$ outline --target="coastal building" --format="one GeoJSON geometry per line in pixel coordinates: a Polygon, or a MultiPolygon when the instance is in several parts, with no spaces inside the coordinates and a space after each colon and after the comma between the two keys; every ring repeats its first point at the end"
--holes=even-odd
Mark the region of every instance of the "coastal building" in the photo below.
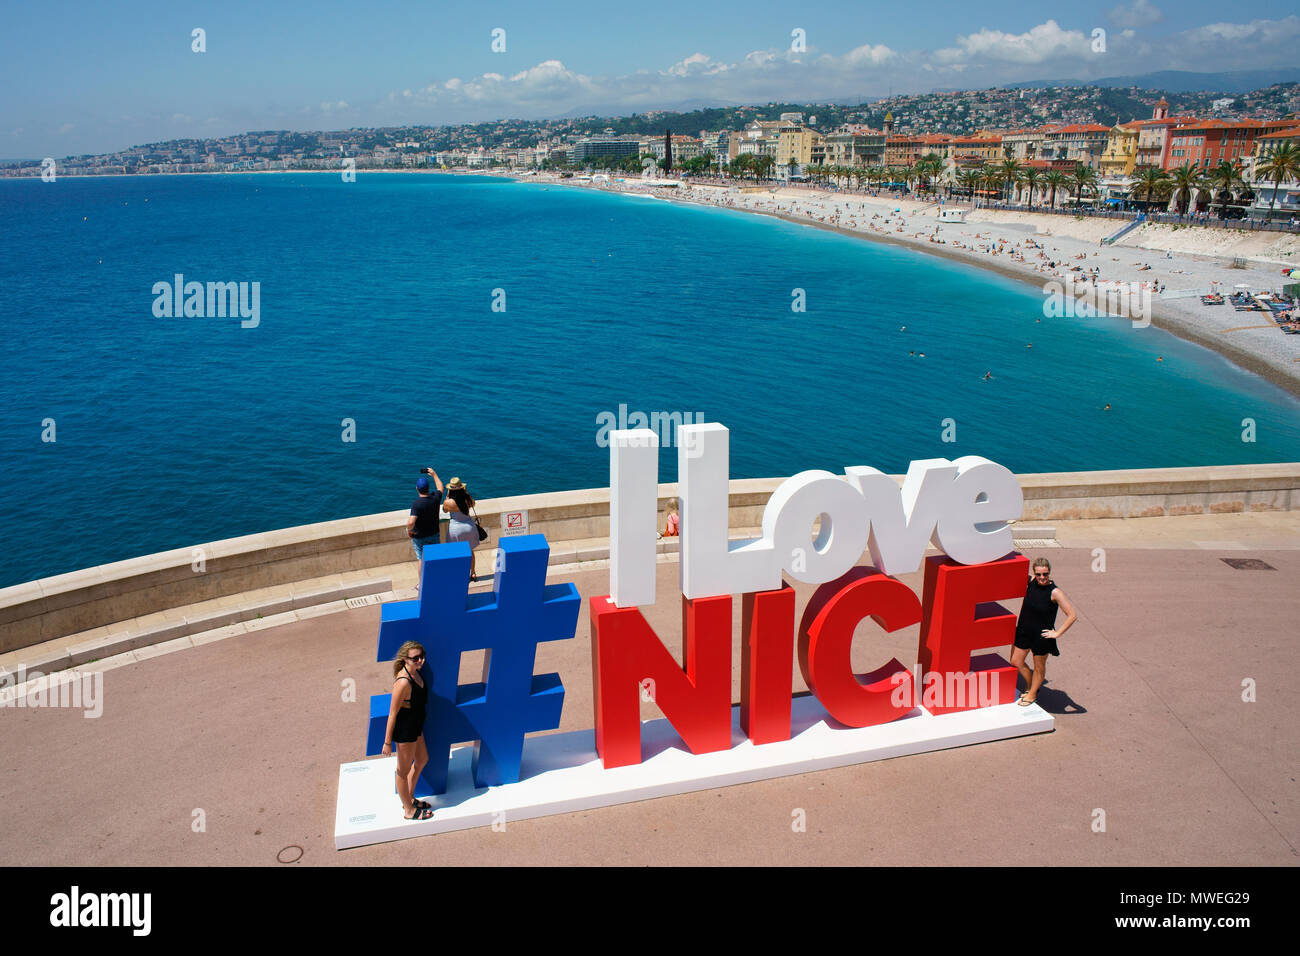
{"type": "MultiPolygon", "coordinates": [[[[570,149],[571,161],[577,165],[599,159],[618,159],[629,156],[637,156],[640,151],[640,141],[637,137],[597,134],[577,140],[570,149]]],[[[661,140],[659,146],[661,154],[664,146],[661,140]]]]}
{"type": "Polygon", "coordinates": [[[1111,128],[1107,136],[1106,144],[1099,162],[1099,173],[1104,178],[1115,178],[1132,176],[1137,164],[1139,129],[1135,124],[1122,124],[1111,128]]]}
{"type": "MultiPolygon", "coordinates": [[[[701,142],[698,138],[683,135],[673,134],[671,138],[673,151],[672,162],[674,167],[687,160],[698,157],[702,153],[701,142]]],[[[663,162],[666,155],[666,144],[663,136],[639,140],[639,147],[642,154],[653,154],[657,161],[663,162]]]]}
{"type": "Polygon", "coordinates": [[[1300,179],[1284,179],[1275,184],[1272,179],[1258,174],[1257,167],[1262,164],[1284,143],[1300,149],[1300,125],[1293,125],[1280,130],[1264,134],[1256,138],[1254,154],[1248,159],[1243,170],[1243,179],[1250,185],[1253,198],[1249,211],[1250,217],[1264,219],[1272,218],[1285,220],[1294,217],[1300,218],[1300,179]]]}
{"type": "Polygon", "coordinates": [[[1004,149],[1001,137],[953,137],[938,145],[942,148],[935,150],[941,157],[951,161],[951,165],[957,170],[980,167],[998,162],[1003,158],[1004,149]]]}
{"type": "Polygon", "coordinates": [[[1296,125],[1296,120],[1256,120],[1252,119],[1230,120],[1208,119],[1181,123],[1171,129],[1166,168],[1176,168],[1188,163],[1206,170],[1225,160],[1238,165],[1254,154],[1256,138],[1296,125]]]}
{"type": "Polygon", "coordinates": [[[1110,127],[1099,124],[1084,123],[1067,125],[1047,132],[1043,141],[1041,158],[1055,161],[1070,169],[1079,163],[1096,169],[1105,150],[1110,127]]]}
{"type": "Polygon", "coordinates": [[[1048,132],[1060,127],[1049,125],[1040,127],[1010,130],[1002,134],[1003,158],[1016,160],[1023,163],[1040,159],[1043,144],[1048,132]]]}
{"type": "Polygon", "coordinates": [[[885,165],[886,134],[863,126],[845,126],[825,136],[825,161],[827,165],[867,167],[885,165]]]}
{"type": "Polygon", "coordinates": [[[776,162],[778,167],[801,169],[814,163],[814,149],[819,146],[817,161],[818,166],[824,161],[824,148],[822,135],[816,131],[800,125],[789,124],[778,128],[776,162]]]}
{"type": "Polygon", "coordinates": [[[728,161],[733,160],[743,153],[750,153],[756,156],[776,156],[779,131],[784,124],[779,121],[761,121],[755,120],[747,124],[743,130],[730,134],[728,152],[728,161]]]}

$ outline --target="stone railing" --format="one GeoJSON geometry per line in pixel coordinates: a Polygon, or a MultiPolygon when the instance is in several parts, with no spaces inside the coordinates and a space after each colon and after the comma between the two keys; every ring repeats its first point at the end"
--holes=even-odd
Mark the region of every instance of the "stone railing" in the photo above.
{"type": "MultiPolygon", "coordinates": [[[[404,529],[408,512],[401,510],[234,538],[99,566],[0,589],[0,653],[166,610],[280,584],[414,561],[404,529]]],[[[1026,501],[1022,521],[1136,517],[1300,509],[1300,463],[1285,464],[1019,475],[1026,501]]],[[[588,489],[481,501],[475,509],[496,542],[506,513],[527,511],[528,532],[545,534],[552,547],[552,564],[605,557],[609,530],[609,489],[588,489]]],[[[783,479],[739,479],[730,483],[729,524],[734,529],[759,527],[767,499],[783,479]]],[[[661,504],[676,493],[676,485],[660,485],[661,504]]]]}

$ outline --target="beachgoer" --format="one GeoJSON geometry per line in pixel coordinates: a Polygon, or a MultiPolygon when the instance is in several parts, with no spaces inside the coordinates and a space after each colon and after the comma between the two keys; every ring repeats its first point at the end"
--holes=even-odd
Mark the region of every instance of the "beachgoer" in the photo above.
{"type": "Polygon", "coordinates": [[[476,522],[470,513],[476,501],[468,494],[466,486],[459,477],[453,477],[447,486],[442,508],[450,517],[448,533],[448,542],[463,541],[469,543],[472,551],[471,561],[470,582],[476,581],[476,556],[474,552],[481,543],[476,522]]]}
{"type": "Polygon", "coordinates": [[[414,798],[414,790],[429,756],[423,736],[423,729],[427,708],[427,686],[424,673],[425,651],[421,644],[408,640],[400,647],[393,663],[394,679],[389,715],[382,752],[385,757],[390,754],[395,743],[397,751],[396,786],[406,820],[428,820],[432,815],[430,804],[414,798]]]}
{"type": "Polygon", "coordinates": [[[418,497],[412,506],[406,527],[417,562],[422,560],[422,549],[425,544],[436,544],[440,542],[440,507],[444,490],[443,484],[434,469],[425,467],[416,483],[418,497]],[[432,477],[436,492],[430,493],[430,476],[432,477]]]}
{"type": "Polygon", "coordinates": [[[1020,706],[1027,706],[1035,702],[1045,676],[1047,655],[1060,656],[1057,640],[1077,620],[1077,615],[1064,593],[1050,578],[1051,568],[1048,559],[1039,557],[1032,561],[1032,572],[1018,620],[1011,662],[1025,681],[1027,689],[1018,702],[1020,706]],[[1058,628],[1054,627],[1058,608],[1066,612],[1066,621],[1058,628]],[[1026,665],[1026,657],[1032,652],[1035,664],[1032,670],[1026,665]]]}
{"type": "Polygon", "coordinates": [[[679,535],[680,531],[680,519],[678,509],[678,502],[676,498],[667,500],[666,509],[666,520],[665,527],[659,537],[675,537],[679,535]]]}

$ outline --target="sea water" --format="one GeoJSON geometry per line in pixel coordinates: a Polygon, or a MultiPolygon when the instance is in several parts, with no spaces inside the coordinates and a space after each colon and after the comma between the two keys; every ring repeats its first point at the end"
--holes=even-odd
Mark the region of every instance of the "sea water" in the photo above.
{"type": "MultiPolygon", "coordinates": [[[[336,173],[0,180],[0,307],[6,333],[0,376],[0,586],[124,558],[264,530],[409,507],[421,466],[464,479],[478,498],[608,485],[606,423],[620,412],[674,413],[730,427],[732,477],[762,477],[863,464],[898,473],[913,459],[981,454],[1022,473],[1300,460],[1300,402],[1205,349],[1119,318],[1047,318],[1039,289],[953,261],[765,217],[523,181],[360,171],[351,184],[336,173]],[[248,301],[257,282],[258,320],[207,310],[207,283],[234,283],[248,301]],[[194,309],[163,308],[159,287],[203,283],[194,309]]],[[[661,481],[676,480],[675,450],[661,451],[661,481]]]]}

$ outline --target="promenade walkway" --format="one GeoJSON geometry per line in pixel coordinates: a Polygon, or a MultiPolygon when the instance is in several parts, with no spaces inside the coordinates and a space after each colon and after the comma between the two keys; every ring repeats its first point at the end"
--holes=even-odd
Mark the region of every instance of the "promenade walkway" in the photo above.
{"type": "MultiPolygon", "coordinates": [[[[103,716],[92,720],[71,709],[1,709],[0,842],[9,865],[277,865],[277,855],[311,865],[705,864],[873,864],[1289,865],[1300,847],[1300,809],[1295,780],[1300,661],[1293,634],[1300,608],[1300,511],[1052,523],[1052,539],[1026,553],[1045,553],[1082,618],[1062,640],[1063,655],[1051,661],[1040,703],[1057,717],[1055,733],[596,810],[341,852],[332,849],[338,767],[363,752],[368,696],[389,690],[391,666],[373,661],[379,601],[232,632],[223,638],[90,664],[103,672],[103,716]],[[806,833],[791,828],[794,811],[804,810],[806,833]],[[1243,681],[1254,685],[1254,702],[1243,701],[1243,681]],[[1240,570],[1223,559],[1248,559],[1240,570]],[[1249,570],[1251,559],[1274,570],[1249,570]],[[1093,829],[1104,810],[1105,832],[1093,829]]],[[[592,726],[589,627],[584,609],[574,640],[539,646],[537,672],[559,671],[567,689],[561,731],[592,726]]],[[[855,670],[872,669],[890,656],[915,661],[916,627],[886,635],[866,624],[854,648],[855,670]]],[[[674,556],[665,556],[659,568],[659,603],[645,610],[652,625],[675,651],[680,623],[674,556]]],[[[607,592],[605,561],[552,568],[552,581],[572,580],[585,600],[607,592]]],[[[414,561],[388,570],[397,597],[414,586],[414,561]]],[[[481,661],[465,654],[461,679],[476,679],[481,661]]],[[[799,585],[799,612],[812,589],[799,585]]],[[[919,592],[920,573],[902,579],[919,592]]],[[[739,607],[733,658],[739,660],[739,607]]]]}

